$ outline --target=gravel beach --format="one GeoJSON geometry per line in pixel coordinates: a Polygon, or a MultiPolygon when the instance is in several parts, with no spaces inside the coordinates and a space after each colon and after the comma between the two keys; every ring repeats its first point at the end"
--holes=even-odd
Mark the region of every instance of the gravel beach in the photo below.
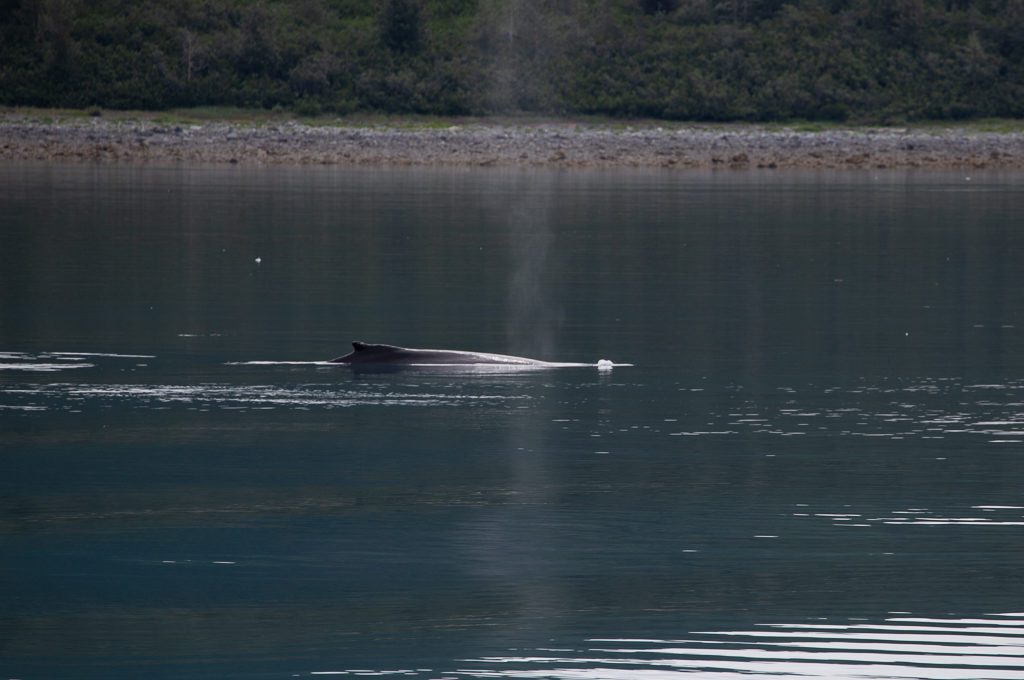
{"type": "Polygon", "coordinates": [[[900,129],[894,128],[856,128],[805,132],[786,128],[747,126],[713,126],[665,124],[608,125],[568,122],[526,124],[477,122],[440,127],[433,125],[346,125],[343,120],[326,126],[290,122],[246,123],[214,122],[169,124],[148,120],[115,120],[96,117],[42,120],[11,114],[0,115],[0,161],[20,161],[158,163],[174,162],[261,165],[524,166],[578,168],[636,167],[641,168],[1024,168],[1024,132],[983,132],[953,128],[900,129]]]}

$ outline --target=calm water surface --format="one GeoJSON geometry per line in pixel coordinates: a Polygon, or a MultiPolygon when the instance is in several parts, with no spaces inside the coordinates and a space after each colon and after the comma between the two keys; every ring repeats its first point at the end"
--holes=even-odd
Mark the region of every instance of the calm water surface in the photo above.
{"type": "Polygon", "coordinates": [[[831,174],[179,168],[5,165],[0,177],[0,678],[240,678],[345,677],[639,679],[682,677],[1018,678],[1024,676],[1024,241],[1024,175],[855,172],[831,174]],[[559,361],[634,363],[632,368],[483,372],[448,369],[362,372],[319,362],[346,352],[352,340],[521,354],[559,361]]]}

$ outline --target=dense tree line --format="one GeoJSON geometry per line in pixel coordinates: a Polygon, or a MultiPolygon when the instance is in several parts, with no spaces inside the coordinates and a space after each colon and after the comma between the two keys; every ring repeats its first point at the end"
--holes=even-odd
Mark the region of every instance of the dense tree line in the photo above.
{"type": "Polygon", "coordinates": [[[159,109],[200,105],[293,108],[301,113],[371,111],[452,115],[518,112],[577,113],[701,120],[849,119],[883,121],[910,119],[1024,115],[1024,0],[29,0],[0,0],[0,103],[12,105],[159,109]]]}

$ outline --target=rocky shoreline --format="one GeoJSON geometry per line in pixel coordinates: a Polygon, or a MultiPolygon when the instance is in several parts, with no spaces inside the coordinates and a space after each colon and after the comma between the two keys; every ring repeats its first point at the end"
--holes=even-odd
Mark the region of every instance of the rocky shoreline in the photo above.
{"type": "Polygon", "coordinates": [[[567,122],[528,124],[475,122],[448,126],[384,125],[346,126],[343,121],[329,125],[312,125],[295,122],[237,123],[228,122],[166,123],[149,120],[109,120],[101,117],[45,121],[8,115],[0,117],[0,161],[191,163],[264,165],[293,165],[502,166],[580,168],[931,168],[936,169],[969,168],[1024,169],[1024,132],[978,132],[965,129],[930,129],[860,128],[812,131],[752,126],[655,125],[617,126],[567,122]]]}

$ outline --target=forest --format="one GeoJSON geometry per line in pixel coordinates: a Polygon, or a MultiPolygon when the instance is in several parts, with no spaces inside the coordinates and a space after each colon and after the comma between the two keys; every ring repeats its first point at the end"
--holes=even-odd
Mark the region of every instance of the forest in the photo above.
{"type": "Polygon", "coordinates": [[[151,110],[199,106],[229,106],[292,111],[304,116],[366,112],[467,116],[523,114],[584,115],[702,121],[760,121],[809,120],[890,123],[917,120],[1024,116],[1024,0],[74,0],[0,0],[0,105],[151,110]]]}

